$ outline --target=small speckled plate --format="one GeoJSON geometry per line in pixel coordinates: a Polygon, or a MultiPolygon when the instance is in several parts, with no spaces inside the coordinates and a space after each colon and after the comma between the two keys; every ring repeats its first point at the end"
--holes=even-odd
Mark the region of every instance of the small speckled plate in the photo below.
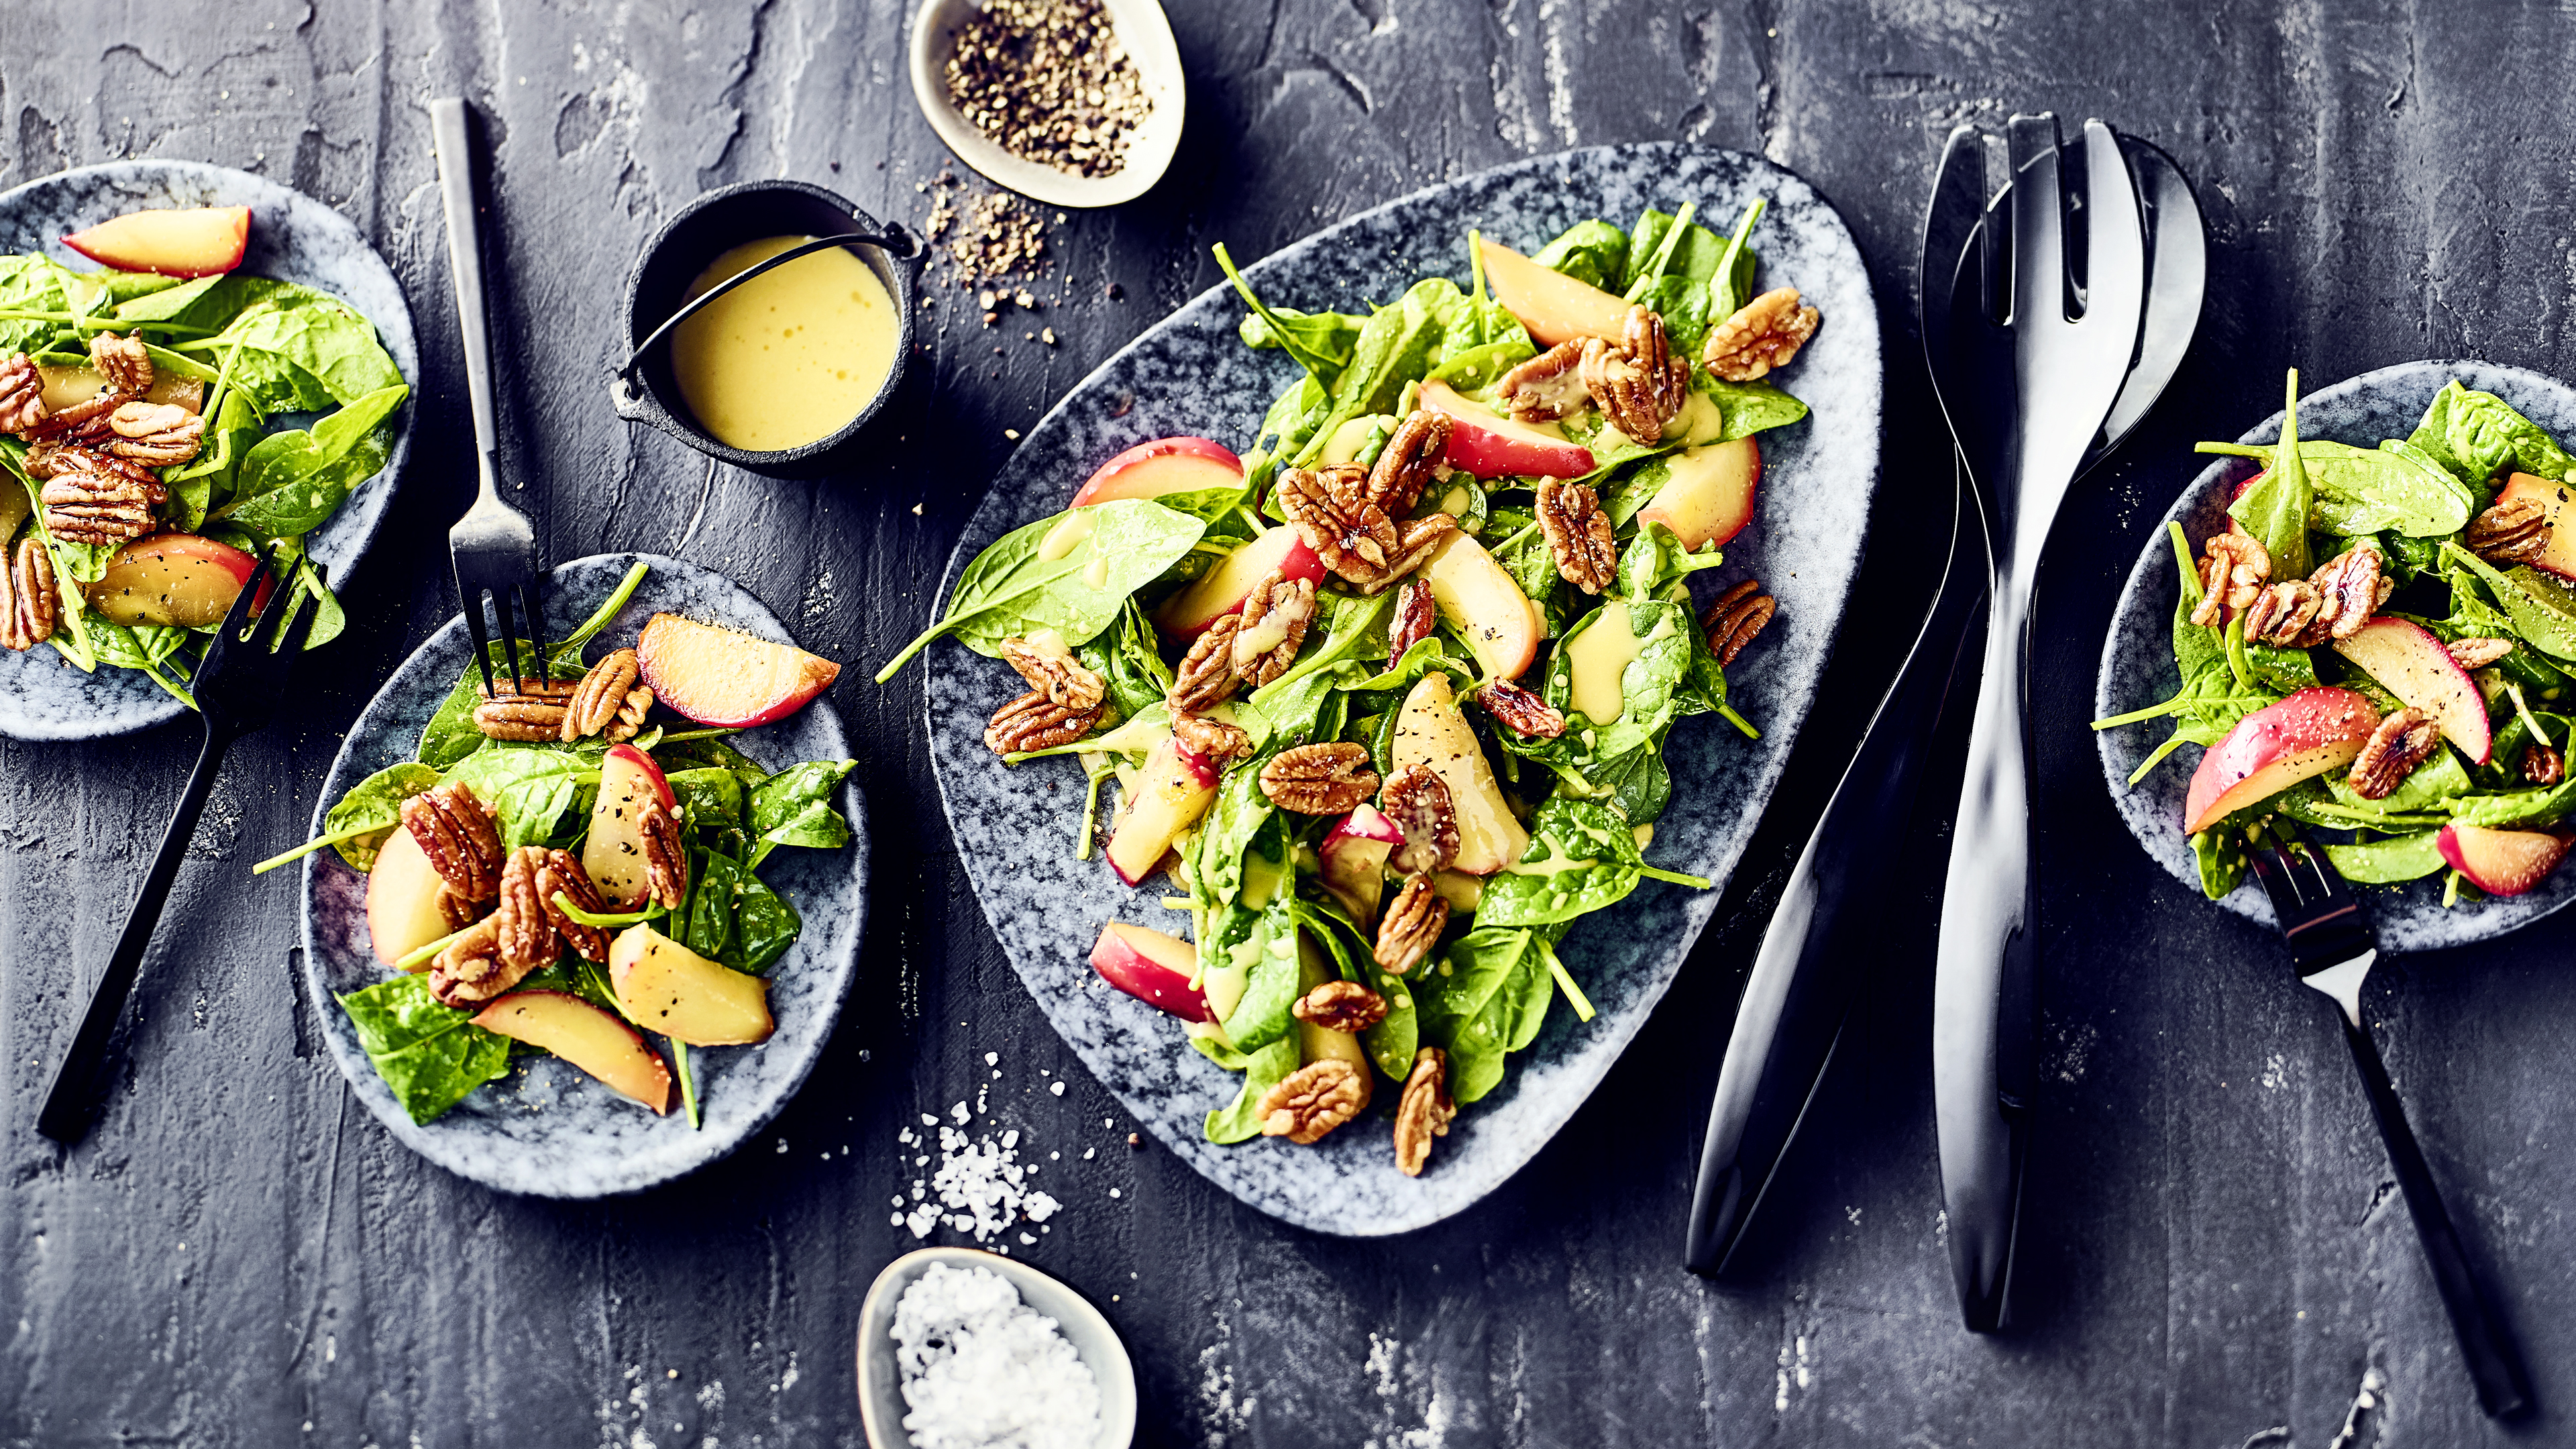
{"type": "MultiPolygon", "coordinates": [[[[767,1124],[802,1083],[827,1043],[852,978],[863,923],[868,839],[859,790],[848,782],[837,803],[856,835],[845,851],[779,848],[759,873],[804,919],[803,933],[767,974],[777,1031],[759,1047],[700,1048],[692,1054],[704,1127],[693,1131],[679,1110],[659,1118],[559,1059],[534,1053],[428,1125],[412,1123],[363,1051],[337,995],[378,983],[392,974],[373,956],[363,903],[367,879],[328,849],[304,857],[302,989],[334,1057],[362,1102],[401,1140],[444,1168],[503,1191],[559,1198],[591,1198],[636,1191],[678,1177],[728,1154],[767,1124]]],[[[548,637],[561,638],[586,617],[640,558],[653,571],[592,647],[595,654],[631,642],[654,612],[672,612],[783,643],[795,642],[777,619],[745,590],[716,574],[666,556],[619,554],[578,559],[554,570],[545,589],[548,637]]],[[[450,620],[401,666],[359,717],[334,761],[314,810],[312,834],[349,787],[391,764],[413,758],[423,728],[472,659],[462,617],[450,620]]],[[[848,758],[850,749],[837,711],[821,698],[791,716],[728,738],[747,755],[774,770],[802,760],[848,758]]]]}
{"type": "MultiPolygon", "coordinates": [[[[79,271],[96,266],[60,244],[63,235],[137,209],[248,205],[253,210],[248,248],[238,270],[328,291],[368,318],[405,381],[418,391],[418,357],[409,310],[390,268],[344,215],[318,200],[249,173],[196,162],[139,159],[69,170],[0,192],[0,253],[44,253],[79,271]]],[[[24,653],[0,651],[0,735],[41,740],[96,739],[132,733],[176,719],[187,709],[140,672],[107,666],[85,676],[47,646],[24,653]]],[[[408,401],[397,413],[396,434],[384,470],[354,490],[337,512],[310,536],[312,554],[340,589],[377,532],[407,456],[415,407],[408,401]]]]}
{"type": "MultiPolygon", "coordinates": [[[[1667,210],[1692,199],[1712,226],[1731,223],[1755,197],[1770,203],[1755,236],[1762,288],[1793,283],[1823,312],[1822,328],[1780,382],[1812,407],[1808,420],[1761,436],[1765,467],[1754,524],[1726,546],[1727,565],[1700,576],[1703,600],[1732,581],[1757,577],[1779,602],[1778,616],[1728,676],[1734,705],[1764,733],[1751,742],[1715,716],[1682,721],[1667,745],[1675,792],[1648,855],[1654,865],[1725,881],[1750,835],[1813,699],[1859,558],[1878,472],[1882,364],[1875,306],[1864,264],[1839,216],[1804,180],[1756,156],[1683,143],[1589,149],[1524,161],[1432,188],[1353,217],[1248,267],[1249,281],[1270,304],[1310,310],[1389,302],[1427,274],[1466,279],[1468,229],[1530,251],[1586,216],[1628,225],[1648,204],[1667,210]]],[[[1270,1138],[1222,1148],[1203,1140],[1203,1115],[1230,1102],[1240,1082],[1191,1049],[1175,1021],[1107,986],[1085,962],[1102,921],[1174,926],[1161,884],[1125,890],[1101,859],[1073,859],[1084,776],[1071,758],[1009,769],[980,740],[992,711],[1024,688],[1007,668],[947,642],[927,650],[927,710],[933,759],[958,849],[1006,955],[1060,1033],[1133,1115],[1195,1169],[1253,1207],[1318,1232],[1373,1236],[1420,1228],[1469,1207],[1512,1175],[1575,1113],[1661,998],[1720,895],[1648,882],[1618,907],[1579,920],[1559,950],[1599,1012],[1584,1024],[1560,1003],[1497,1090],[1465,1110],[1418,1180],[1395,1171],[1387,1116],[1376,1111],[1309,1148],[1270,1138]]],[[[947,577],[1008,530],[1057,512],[1095,466],[1128,445],[1172,434],[1201,434],[1241,451],[1297,367],[1279,352],[1246,349],[1235,333],[1244,308],[1228,287],[1205,292],[1102,365],[1029,433],[964,532],[947,577]]]]}
{"type": "MultiPolygon", "coordinates": [[[[2095,699],[2095,718],[2129,712],[2172,697],[2180,684],[2171,644],[2171,624],[2180,583],[2165,523],[2179,521],[2196,551],[2222,523],[2236,484],[2259,468],[2250,458],[2224,457],[2197,476],[2153,531],[2121,593],[2103,651],[2095,699]]],[[[2455,378],[2469,389],[2495,394],[2558,439],[2576,438],[2576,389],[2539,373],[2484,362],[2431,360],[2404,363],[2364,374],[2300,398],[2300,436],[2367,446],[2410,435],[2434,395],[2455,378]]],[[[2385,949],[2419,952],[2497,937],[2556,911],[2576,897],[2576,871],[2561,870],[2524,895],[2443,907],[2441,875],[2393,886],[2356,886],[2385,949]]],[[[2153,720],[2097,732],[2097,745],[2114,803],[2150,856],[2196,895],[2201,890],[2192,851],[2180,827],[2190,778],[2203,753],[2197,746],[2180,748],[2134,788],[2126,779],[2172,732],[2169,721],[2153,720]]],[[[2276,923],[2269,901],[2249,878],[2219,904],[2266,927],[2276,923]]],[[[2247,444],[2277,443],[2283,418],[2277,412],[2237,440],[2247,444]]]]}

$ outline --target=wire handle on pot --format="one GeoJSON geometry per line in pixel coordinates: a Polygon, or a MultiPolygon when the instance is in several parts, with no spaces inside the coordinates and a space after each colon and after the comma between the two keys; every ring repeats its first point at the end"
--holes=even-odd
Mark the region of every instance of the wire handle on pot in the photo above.
{"type": "Polygon", "coordinates": [[[808,255],[831,248],[860,245],[876,247],[898,261],[909,262],[923,255],[925,245],[900,223],[889,223],[885,232],[855,232],[814,239],[791,248],[731,276],[679,309],[636,345],[616,376],[630,383],[648,352],[682,323],[730,291],[775,268],[808,255]]]}

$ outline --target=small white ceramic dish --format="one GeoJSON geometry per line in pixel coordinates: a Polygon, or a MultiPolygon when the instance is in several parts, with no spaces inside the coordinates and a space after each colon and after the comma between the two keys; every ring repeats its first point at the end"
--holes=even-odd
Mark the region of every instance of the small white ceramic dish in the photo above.
{"type": "Polygon", "coordinates": [[[1099,208],[1134,200],[1159,181],[1175,155],[1182,134],[1186,97],[1185,77],[1169,22],[1158,0],[1104,0],[1106,11],[1136,70],[1153,110],[1131,142],[1123,169],[1106,177],[1086,178],[1016,156],[981,132],[954,107],[943,75],[959,28],[982,7],[974,0],[924,0],[915,12],[909,48],[910,79],[916,100],[935,133],[967,165],[993,182],[1045,204],[1075,208],[1099,208]]]}
{"type": "Polygon", "coordinates": [[[1010,1258],[968,1248],[935,1247],[918,1250],[895,1259],[880,1273],[863,1300],[857,1342],[858,1390],[866,1436],[871,1449],[911,1449],[912,1441],[902,1424],[906,1412],[892,1331],[897,1304],[910,1284],[936,1262],[955,1268],[984,1267],[1009,1281],[1028,1307],[1053,1320],[1099,1383],[1101,1428],[1097,1449],[1127,1449],[1134,1437],[1137,1403],[1133,1366],[1112,1324],[1080,1294],[1043,1272],[1010,1258]]]}

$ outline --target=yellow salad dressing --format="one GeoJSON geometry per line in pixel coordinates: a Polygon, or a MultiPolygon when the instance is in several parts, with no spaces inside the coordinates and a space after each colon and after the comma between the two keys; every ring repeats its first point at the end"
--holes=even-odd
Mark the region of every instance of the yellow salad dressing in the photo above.
{"type": "MultiPolygon", "coordinates": [[[[737,288],[682,324],[671,337],[673,370],[680,393],[701,426],[719,442],[749,451],[778,451],[812,443],[841,429],[873,399],[894,367],[899,323],[890,294],[874,272],[847,248],[832,248],[794,260],[737,288]]],[[[739,245],[716,258],[689,284],[684,303],[756,264],[813,238],[780,235],[739,245]]]]}

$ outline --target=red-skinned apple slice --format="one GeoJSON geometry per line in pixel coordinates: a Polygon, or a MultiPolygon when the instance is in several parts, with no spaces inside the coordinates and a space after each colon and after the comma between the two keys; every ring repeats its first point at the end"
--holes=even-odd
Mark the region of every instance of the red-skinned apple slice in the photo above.
{"type": "Polygon", "coordinates": [[[2514,472],[2496,498],[2496,506],[2500,507],[2527,500],[2539,503],[2543,510],[2543,543],[2539,553],[2528,561],[2535,567],[2567,579],[2576,580],[2576,527],[2559,527],[2561,514],[2570,498],[2571,490],[2567,483],[2553,483],[2524,473],[2514,472]]]}
{"type": "Polygon", "coordinates": [[[775,1025],[766,999],[767,981],[707,960],[642,923],[624,929],[612,944],[608,963],[611,983],[622,1010],[632,1022],[694,1046],[747,1045],[767,1041],[775,1025]]]}
{"type": "Polygon", "coordinates": [[[1363,929],[1374,928],[1382,902],[1385,863],[1394,849],[1403,843],[1403,833],[1382,812],[1363,802],[1330,829],[1319,846],[1321,882],[1363,929]]]}
{"type": "Polygon", "coordinates": [[[1270,529],[1234,549],[1212,569],[1163,605],[1153,616],[1157,629],[1177,640],[1195,639],[1218,619],[1238,611],[1254,586],[1275,570],[1288,580],[1309,579],[1321,580],[1326,571],[1319,557],[1306,545],[1293,527],[1282,525],[1270,529]]]}
{"type": "Polygon", "coordinates": [[[602,761],[598,793],[583,850],[582,863],[605,903],[623,910],[643,901],[648,890],[639,816],[645,798],[657,796],[666,810],[678,803],[665,775],[650,755],[630,744],[611,745],[602,761]]]}
{"type": "Polygon", "coordinates": [[[1217,794],[1218,770],[1202,757],[1168,734],[1150,750],[1136,784],[1123,801],[1104,854],[1123,883],[1132,887],[1140,883],[1164,856],[1175,837],[1203,817],[1217,794]]]}
{"type": "Polygon", "coordinates": [[[1520,320],[1542,349],[1583,336],[1615,341],[1621,337],[1629,305],[1617,297],[1551,269],[1489,239],[1478,239],[1487,284],[1495,300],[1520,320]]]}
{"type": "Polygon", "coordinates": [[[1150,928],[1113,921],[1104,925],[1088,960],[1098,974],[1113,987],[1187,1022],[1207,1023],[1216,1019],[1201,989],[1192,984],[1196,969],[1196,949],[1191,943],[1150,928]]]}
{"type": "Polygon", "coordinates": [[[1239,456],[1213,441],[1195,436],[1173,436],[1138,445],[1113,456],[1077,489],[1068,506],[1077,507],[1122,499],[1150,498],[1193,490],[1241,487],[1245,473],[1239,456]]]}
{"type": "MultiPolygon", "coordinates": [[[[372,949],[379,962],[391,967],[416,950],[453,932],[441,904],[445,883],[408,829],[398,826],[389,835],[369,873],[365,902],[372,949]]],[[[424,960],[414,969],[426,969],[430,963],[424,960]]]]}
{"type": "Polygon", "coordinates": [[[258,566],[255,557],[229,545],[192,534],[160,533],[128,544],[112,557],[99,580],[82,586],[89,605],[104,617],[118,624],[193,628],[220,623],[258,566]]]}
{"type": "Polygon", "coordinates": [[[1445,382],[1423,383],[1419,393],[1419,406],[1448,415],[1453,423],[1442,461],[1482,479],[1509,476],[1576,478],[1590,474],[1596,466],[1594,455],[1585,447],[1532,426],[1513,421],[1461,396],[1445,382]]]}
{"type": "Polygon", "coordinates": [[[833,682],[842,666],[803,650],[669,614],[656,614],[642,630],[636,646],[642,677],[661,704],[702,725],[745,728],[774,721],[795,711],[833,682]]]}
{"type": "Polygon", "coordinates": [[[1440,615],[1467,644],[1479,668],[1490,678],[1514,678],[1528,669],[1546,629],[1537,607],[1479,541],[1459,531],[1449,534],[1421,568],[1440,615]]]}
{"type": "Polygon", "coordinates": [[[662,1115],[669,1111],[672,1077],[661,1059],[630,1024],[589,1002],[565,992],[534,989],[511,992],[493,1001],[472,1019],[475,1025],[539,1047],[567,1061],[614,1090],[662,1115]]]}
{"type": "Polygon", "coordinates": [[[1711,543],[1724,544],[1751,522],[1762,465],[1758,443],[1752,435],[1731,441],[1683,449],[1668,458],[1668,479],[1649,504],[1636,515],[1639,524],[1660,523],[1675,534],[1686,548],[1695,550],[1711,543]]]}
{"type": "Polygon", "coordinates": [[[1396,773],[1417,762],[1428,767],[1448,786],[1460,833],[1460,847],[1450,866],[1464,874],[1489,875],[1521,859],[1530,839],[1505,802],[1479,743],[1456,703],[1449,674],[1434,670],[1416,685],[1402,704],[1390,743],[1391,765],[1396,773]]]}
{"type": "Polygon", "coordinates": [[[149,210],[125,214],[61,239],[67,247],[104,265],[128,271],[143,271],[188,278],[226,273],[238,266],[245,252],[252,213],[248,206],[149,210]]]}
{"type": "Polygon", "coordinates": [[[2444,735],[2474,763],[2487,763],[2492,749],[2492,727],[2482,694],[2467,671],[2454,660],[2440,640],[2419,626],[2404,620],[2382,617],[2372,619],[2352,636],[2335,642],[2335,649],[2400,699],[2438,722],[2444,735]]]}
{"type": "Polygon", "coordinates": [[[2196,834],[2228,815],[2316,775],[2345,767],[2357,756],[2380,720],[2369,699],[2355,691],[2331,687],[2310,687],[2248,715],[2205,753],[2188,789],[2185,814],[2185,831],[2196,834]]]}
{"type": "Polygon", "coordinates": [[[2527,892],[2552,873],[2570,850],[2569,838],[2553,832],[2487,828],[2455,822],[2444,826],[2436,840],[2443,859],[2481,890],[2492,896],[2512,896],[2527,892]]]}

